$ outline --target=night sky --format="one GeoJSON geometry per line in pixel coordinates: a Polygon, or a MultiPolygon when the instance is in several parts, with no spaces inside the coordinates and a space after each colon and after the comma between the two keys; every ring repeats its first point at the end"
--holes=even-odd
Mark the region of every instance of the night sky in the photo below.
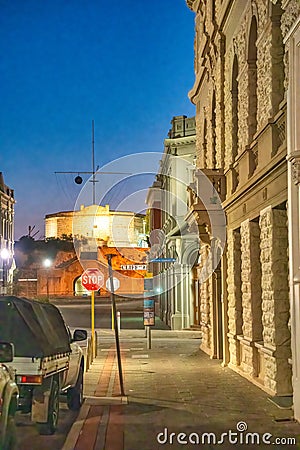
{"type": "MultiPolygon", "coordinates": [[[[95,163],[101,167],[125,155],[143,152],[163,152],[163,139],[167,136],[172,116],[180,115],[194,116],[195,110],[187,96],[194,83],[193,60],[194,14],[188,9],[184,0],[121,0],[113,2],[100,0],[0,0],[0,169],[3,173],[5,183],[15,191],[15,239],[27,234],[29,225],[40,231],[35,238],[44,237],[44,216],[54,212],[73,209],[82,186],[76,185],[73,180],[76,174],[55,174],[55,171],[90,171],[92,167],[92,119],[95,125],[95,163]]],[[[119,192],[132,191],[134,185],[145,189],[153,181],[150,175],[131,179],[113,192],[109,189],[106,199],[113,209],[119,192]]],[[[122,170],[123,162],[113,165],[114,170],[122,170]]],[[[82,175],[85,181],[90,175],[82,175]]],[[[132,173],[139,173],[135,167],[132,173]]]]}

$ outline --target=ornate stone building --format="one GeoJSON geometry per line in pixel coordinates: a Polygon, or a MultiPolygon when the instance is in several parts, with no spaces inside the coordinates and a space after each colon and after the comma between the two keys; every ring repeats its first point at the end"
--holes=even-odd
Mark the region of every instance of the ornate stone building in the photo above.
{"type": "Polygon", "coordinates": [[[300,312],[299,308],[300,302],[300,251],[299,246],[300,238],[299,234],[300,226],[300,210],[299,206],[300,194],[300,129],[299,125],[300,121],[300,79],[299,75],[300,59],[300,16],[299,5],[290,0],[284,1],[284,12],[281,25],[284,38],[285,51],[287,102],[287,134],[288,138],[287,143],[288,175],[288,197],[289,253],[291,316],[292,358],[293,384],[293,395],[294,417],[300,422],[300,352],[299,348],[300,334],[300,312]]]}
{"type": "MultiPolygon", "coordinates": [[[[224,363],[273,395],[290,395],[292,391],[292,380],[288,251],[287,204],[288,193],[286,121],[287,107],[287,61],[284,36],[300,11],[299,2],[295,0],[187,0],[187,4],[195,13],[195,83],[190,93],[190,99],[196,106],[196,164],[198,171],[206,171],[211,181],[218,173],[223,187],[226,181],[226,192],[219,191],[227,221],[227,245],[220,268],[221,276],[218,289],[212,289],[217,272],[208,280],[198,286],[200,303],[200,323],[203,334],[202,348],[213,357],[221,357],[224,363]]],[[[190,206],[199,223],[205,224],[205,213],[190,206]]],[[[209,232],[201,243],[209,249],[216,238],[209,232]]]]}
{"type": "Polygon", "coordinates": [[[195,144],[196,138],[194,117],[188,118],[184,115],[173,117],[168,137],[164,141],[164,150],[158,171],[157,179],[148,191],[147,202],[150,213],[151,249],[150,260],[156,258],[173,258],[175,262],[157,263],[149,263],[149,271],[154,274],[156,292],[159,293],[159,306],[161,319],[173,329],[184,329],[194,323],[194,305],[192,291],[193,263],[197,255],[198,246],[197,235],[191,233],[185,220],[188,210],[188,195],[187,188],[192,181],[193,173],[195,166],[195,144]]]}

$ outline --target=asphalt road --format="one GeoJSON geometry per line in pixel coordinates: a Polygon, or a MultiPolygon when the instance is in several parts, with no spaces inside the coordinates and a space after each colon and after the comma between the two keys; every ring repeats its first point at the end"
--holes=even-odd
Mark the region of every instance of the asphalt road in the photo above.
{"type": "MultiPolygon", "coordinates": [[[[55,302],[56,306],[60,309],[66,323],[72,328],[91,328],[91,299],[76,299],[72,301],[55,302]]],[[[144,329],[143,316],[143,299],[133,300],[131,299],[127,301],[116,302],[116,308],[120,313],[121,329],[144,329]]],[[[110,301],[107,299],[104,300],[96,299],[95,306],[95,328],[111,329],[112,319],[112,309],[110,301]]],[[[155,325],[155,329],[167,329],[166,325],[156,316],[155,325]]]]}
{"type": "MultiPolygon", "coordinates": [[[[85,328],[91,328],[91,302],[89,298],[85,300],[76,300],[70,304],[61,304],[57,303],[56,305],[60,310],[66,322],[70,327],[85,328]]],[[[118,303],[116,309],[120,312],[121,320],[121,328],[132,329],[140,329],[144,328],[143,321],[143,305],[142,300],[132,300],[128,302],[125,301],[118,303]]],[[[112,310],[110,302],[106,301],[104,302],[96,301],[95,308],[95,328],[111,329],[112,314],[111,313],[112,310]]]]}

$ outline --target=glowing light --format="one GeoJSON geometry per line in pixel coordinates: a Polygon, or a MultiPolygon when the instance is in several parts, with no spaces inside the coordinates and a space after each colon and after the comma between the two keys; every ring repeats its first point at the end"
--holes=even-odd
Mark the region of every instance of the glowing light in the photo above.
{"type": "Polygon", "coordinates": [[[3,260],[7,260],[8,259],[10,255],[9,254],[9,250],[8,252],[7,248],[2,248],[1,251],[1,257],[3,260]]]}
{"type": "Polygon", "coordinates": [[[44,267],[48,268],[52,265],[52,261],[51,260],[47,258],[48,259],[45,259],[43,263],[44,267]]]}

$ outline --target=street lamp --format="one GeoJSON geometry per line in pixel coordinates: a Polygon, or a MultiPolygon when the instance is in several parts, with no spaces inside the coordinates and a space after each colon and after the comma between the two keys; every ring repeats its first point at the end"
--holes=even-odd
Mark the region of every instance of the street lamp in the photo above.
{"type": "Polygon", "coordinates": [[[8,250],[5,247],[1,249],[2,268],[2,295],[5,295],[6,293],[6,267],[7,261],[10,255],[8,250]]]}
{"type": "Polygon", "coordinates": [[[47,298],[49,301],[49,291],[48,274],[48,270],[51,266],[52,265],[52,261],[48,258],[46,258],[43,263],[44,266],[47,270],[46,284],[47,294],[47,298]]]}

